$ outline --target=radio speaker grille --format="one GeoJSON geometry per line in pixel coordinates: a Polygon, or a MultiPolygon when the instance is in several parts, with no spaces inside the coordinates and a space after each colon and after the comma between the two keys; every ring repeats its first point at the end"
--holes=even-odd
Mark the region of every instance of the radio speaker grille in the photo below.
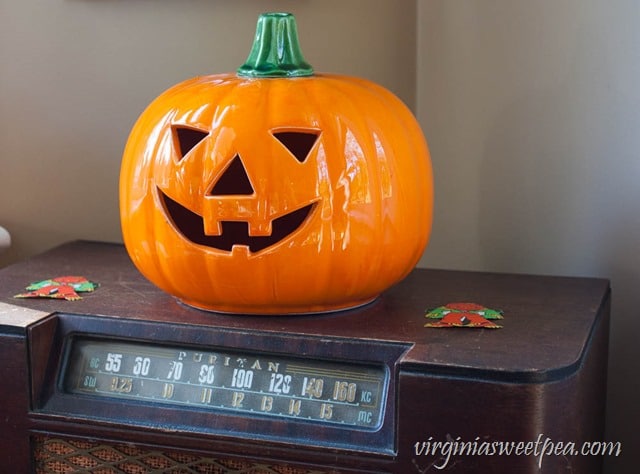
{"type": "Polygon", "coordinates": [[[109,444],[95,441],[37,436],[32,439],[35,470],[36,474],[63,474],[80,473],[103,474],[330,474],[338,471],[313,470],[282,464],[272,464],[247,460],[211,458],[186,453],[145,449],[133,445],[117,444],[109,444]]]}

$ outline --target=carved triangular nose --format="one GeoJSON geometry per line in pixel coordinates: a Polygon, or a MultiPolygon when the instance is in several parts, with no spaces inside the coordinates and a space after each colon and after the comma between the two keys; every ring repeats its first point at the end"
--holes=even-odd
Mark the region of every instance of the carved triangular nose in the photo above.
{"type": "Polygon", "coordinates": [[[217,181],[211,190],[210,195],[220,196],[225,195],[250,195],[254,194],[254,190],[252,186],[244,166],[239,155],[235,155],[231,162],[217,181]]]}

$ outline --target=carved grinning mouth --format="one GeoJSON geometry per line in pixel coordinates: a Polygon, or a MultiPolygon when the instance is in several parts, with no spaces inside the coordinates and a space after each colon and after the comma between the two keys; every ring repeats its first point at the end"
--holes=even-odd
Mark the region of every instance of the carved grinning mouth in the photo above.
{"type": "Polygon", "coordinates": [[[221,221],[221,235],[206,235],[204,231],[204,222],[201,216],[188,209],[166,195],[158,187],[158,193],[170,219],[181,234],[191,242],[224,251],[231,252],[234,246],[247,246],[252,253],[261,251],[283,240],[300,227],[311,213],[315,203],[309,204],[289,213],[277,218],[272,221],[272,233],[268,236],[249,236],[249,226],[247,221],[221,221]]]}

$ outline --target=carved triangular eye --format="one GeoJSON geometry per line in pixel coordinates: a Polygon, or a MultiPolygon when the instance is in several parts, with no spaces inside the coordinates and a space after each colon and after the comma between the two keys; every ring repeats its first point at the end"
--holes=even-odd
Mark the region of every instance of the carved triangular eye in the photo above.
{"type": "Polygon", "coordinates": [[[174,142],[176,143],[176,151],[180,159],[183,159],[187,154],[192,149],[206,137],[208,136],[208,133],[201,130],[196,129],[183,126],[173,125],[174,142]]]}
{"type": "Polygon", "coordinates": [[[279,140],[294,156],[299,162],[303,163],[307,158],[310,152],[318,138],[320,133],[313,131],[307,131],[303,132],[295,131],[281,131],[279,132],[272,132],[273,136],[279,140]]]}
{"type": "Polygon", "coordinates": [[[220,196],[225,195],[252,195],[254,191],[243,164],[239,155],[235,155],[228,167],[226,169],[217,181],[210,193],[212,195],[220,196]]]}

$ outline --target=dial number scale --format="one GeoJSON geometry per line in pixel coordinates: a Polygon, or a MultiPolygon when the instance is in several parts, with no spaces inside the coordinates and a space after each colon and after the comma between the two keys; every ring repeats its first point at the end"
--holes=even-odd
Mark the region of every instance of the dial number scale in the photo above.
{"type": "Polygon", "coordinates": [[[339,424],[354,427],[376,429],[381,423],[387,377],[386,369],[381,366],[353,364],[261,354],[162,346],[142,343],[119,342],[78,338],[72,345],[63,381],[64,390],[69,393],[84,394],[101,397],[114,397],[158,403],[164,403],[304,420],[327,424],[339,424]]]}

